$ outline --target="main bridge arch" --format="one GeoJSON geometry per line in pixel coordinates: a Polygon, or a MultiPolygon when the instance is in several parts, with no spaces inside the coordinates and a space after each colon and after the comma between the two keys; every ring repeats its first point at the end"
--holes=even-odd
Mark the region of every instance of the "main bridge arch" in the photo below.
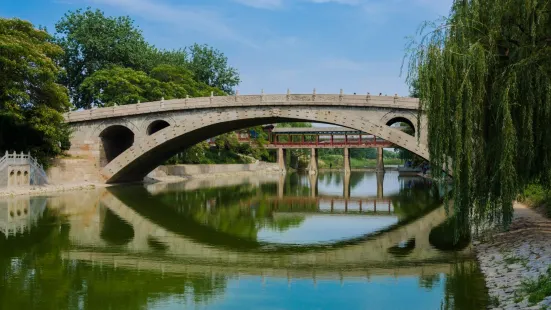
{"type": "Polygon", "coordinates": [[[155,102],[71,113],[66,115],[66,119],[74,129],[71,152],[82,156],[88,150],[92,150],[92,154],[101,152],[96,144],[99,133],[111,126],[123,125],[134,131],[135,139],[131,146],[103,167],[100,172],[108,183],[139,181],[159,165],[175,154],[192,145],[223,133],[262,124],[293,121],[325,123],[342,126],[369,133],[377,136],[427,159],[429,155],[426,143],[426,130],[414,128],[415,134],[421,133],[420,137],[412,136],[387,125],[394,119],[405,119],[415,126],[420,123],[422,128],[426,123],[423,116],[419,123],[417,119],[418,102],[411,98],[350,96],[336,95],[264,95],[259,96],[234,96],[186,99],[155,102]],[[155,130],[151,130],[151,124],[165,124],[155,130]]]}

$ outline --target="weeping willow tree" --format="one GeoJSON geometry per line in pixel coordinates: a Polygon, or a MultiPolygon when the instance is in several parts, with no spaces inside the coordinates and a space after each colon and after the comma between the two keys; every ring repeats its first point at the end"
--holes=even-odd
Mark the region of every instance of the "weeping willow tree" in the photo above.
{"type": "Polygon", "coordinates": [[[448,17],[437,22],[425,23],[409,47],[409,64],[408,83],[417,87],[421,108],[427,113],[430,159],[435,173],[438,166],[454,175],[453,192],[449,198],[453,199],[455,215],[461,227],[468,227],[469,223],[483,223],[497,224],[505,228],[510,224],[513,212],[512,203],[520,191],[530,182],[538,182],[549,187],[551,175],[551,0],[455,0],[448,17]]]}

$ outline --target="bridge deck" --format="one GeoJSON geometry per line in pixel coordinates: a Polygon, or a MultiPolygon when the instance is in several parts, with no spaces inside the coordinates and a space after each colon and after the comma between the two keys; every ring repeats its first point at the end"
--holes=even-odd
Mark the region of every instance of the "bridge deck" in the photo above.
{"type": "Polygon", "coordinates": [[[266,94],[262,95],[250,95],[218,96],[165,100],[110,107],[99,108],[88,110],[69,112],[64,115],[65,121],[69,123],[86,121],[100,119],[120,117],[126,117],[130,115],[136,115],[180,110],[209,109],[220,107],[276,106],[336,106],[365,107],[418,110],[419,106],[419,100],[414,98],[391,96],[352,95],[336,94],[275,94],[271,95],[266,94]]]}

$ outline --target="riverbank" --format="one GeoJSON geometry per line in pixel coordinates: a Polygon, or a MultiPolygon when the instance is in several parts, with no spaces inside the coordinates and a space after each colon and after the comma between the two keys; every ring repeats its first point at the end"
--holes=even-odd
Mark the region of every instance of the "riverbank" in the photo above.
{"type": "MultiPolygon", "coordinates": [[[[0,189],[0,197],[5,197],[23,195],[37,196],[69,191],[84,190],[111,186],[114,184],[106,184],[101,181],[100,177],[92,175],[94,171],[98,176],[99,174],[95,168],[86,161],[72,159],[61,161],[47,172],[52,184],[14,188],[4,188],[0,189]]],[[[191,179],[204,179],[220,177],[243,176],[262,174],[280,174],[279,165],[272,163],[258,162],[250,164],[224,164],[202,165],[172,165],[160,166],[143,179],[143,184],[160,183],[175,183],[185,181],[191,179]]]]}
{"type": "Polygon", "coordinates": [[[47,194],[56,193],[83,190],[87,190],[102,187],[106,187],[110,186],[109,184],[93,183],[74,183],[72,184],[51,184],[40,186],[33,186],[17,188],[5,189],[0,189],[0,197],[6,197],[23,195],[38,196],[49,195],[47,194]]]}
{"type": "Polygon", "coordinates": [[[496,234],[487,239],[481,238],[474,242],[477,257],[484,275],[489,292],[493,309],[551,309],[551,221],[532,209],[521,203],[514,203],[514,217],[509,231],[496,234]]]}

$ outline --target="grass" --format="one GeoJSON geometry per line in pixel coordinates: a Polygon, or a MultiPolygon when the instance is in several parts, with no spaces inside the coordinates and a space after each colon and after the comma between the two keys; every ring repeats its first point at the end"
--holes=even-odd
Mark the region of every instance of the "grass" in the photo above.
{"type": "MultiPolygon", "coordinates": [[[[319,158],[318,162],[319,168],[323,169],[331,167],[335,169],[343,167],[343,160],[344,160],[342,155],[327,155],[319,158]]],[[[377,159],[365,159],[351,158],[350,162],[351,168],[375,168],[377,165],[377,159]]],[[[403,164],[402,160],[393,158],[384,158],[384,165],[399,165],[403,164]]]]}
{"type": "Polygon", "coordinates": [[[505,263],[506,263],[509,265],[516,264],[518,263],[525,267],[527,265],[528,261],[528,259],[514,256],[509,256],[504,258],[505,263]]]}
{"type": "Polygon", "coordinates": [[[490,306],[498,308],[500,304],[498,297],[496,296],[492,296],[490,299],[489,304],[490,302],[490,306]]]}
{"type": "Polygon", "coordinates": [[[526,280],[522,282],[521,287],[521,291],[528,294],[528,301],[532,304],[538,303],[544,299],[548,296],[551,296],[551,265],[545,274],[540,275],[537,280],[526,280]]]}
{"type": "Polygon", "coordinates": [[[544,206],[547,217],[551,217],[551,190],[545,188],[539,184],[529,184],[526,188],[520,198],[520,202],[521,201],[532,207],[537,207],[544,206]]]}

